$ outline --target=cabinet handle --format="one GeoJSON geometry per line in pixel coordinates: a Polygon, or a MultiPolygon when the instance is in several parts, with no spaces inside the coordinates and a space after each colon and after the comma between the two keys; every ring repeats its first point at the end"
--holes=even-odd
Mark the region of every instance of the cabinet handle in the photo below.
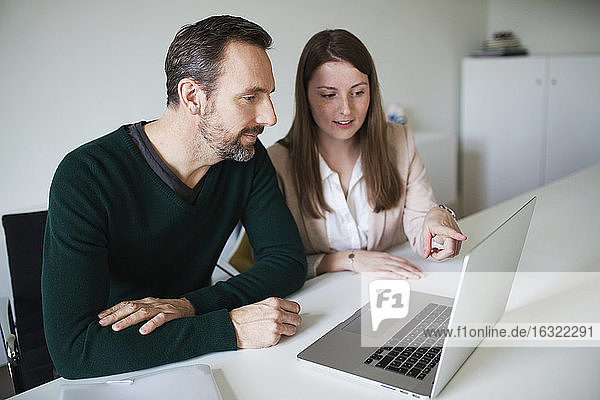
{"type": "Polygon", "coordinates": [[[542,79],[538,78],[537,78],[535,82],[537,86],[541,86],[543,82],[542,83],[542,79]]]}
{"type": "Polygon", "coordinates": [[[557,85],[557,80],[556,78],[552,78],[551,80],[551,84],[553,85],[557,85]]]}

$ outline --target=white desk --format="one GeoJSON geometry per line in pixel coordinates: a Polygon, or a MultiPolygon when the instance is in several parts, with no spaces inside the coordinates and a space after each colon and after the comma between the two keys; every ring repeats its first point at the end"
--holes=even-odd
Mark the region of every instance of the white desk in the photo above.
{"type": "MultiPolygon", "coordinates": [[[[597,203],[600,198],[600,164],[555,183],[463,219],[460,225],[470,239],[463,248],[463,254],[482,237],[519,207],[534,193],[538,195],[537,206],[523,254],[518,275],[504,320],[511,321],[529,320],[542,321],[600,322],[600,268],[598,264],[597,233],[600,222],[597,203]]],[[[215,378],[225,400],[262,399],[388,399],[396,396],[389,391],[297,360],[296,354],[360,307],[360,276],[345,272],[316,277],[290,298],[301,303],[303,323],[294,337],[284,339],[276,346],[268,349],[235,351],[211,354],[182,363],[207,363],[213,368],[215,378]]],[[[480,347],[475,351],[442,392],[439,399],[505,399],[509,398],[552,399],[600,399],[600,347],[585,348],[517,347],[480,347]]],[[[452,273],[431,275],[410,285],[417,290],[453,295],[456,283],[452,273]]],[[[459,271],[461,259],[440,263],[418,260],[405,246],[393,251],[419,263],[425,271],[459,271]]],[[[57,399],[62,378],[15,397],[15,399],[57,399]]]]}

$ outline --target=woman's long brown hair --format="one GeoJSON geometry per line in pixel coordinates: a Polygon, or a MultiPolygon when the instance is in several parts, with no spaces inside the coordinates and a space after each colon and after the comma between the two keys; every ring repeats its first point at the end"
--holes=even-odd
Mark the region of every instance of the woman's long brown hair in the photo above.
{"type": "Polygon", "coordinates": [[[395,149],[389,148],[387,126],[381,100],[379,85],[373,59],[364,44],[354,35],[343,29],[321,31],[314,35],[306,44],[300,57],[296,75],[295,94],[295,117],[287,136],[279,141],[283,145],[289,149],[295,186],[298,195],[301,211],[315,218],[324,217],[324,211],[331,211],[324,198],[319,166],[317,142],[317,127],[312,117],[308,101],[307,86],[315,70],[324,63],[332,61],[347,61],[369,78],[370,94],[370,103],[364,123],[357,133],[361,149],[363,174],[366,184],[368,201],[376,213],[394,207],[399,201],[401,194],[401,181],[395,165],[395,149]]]}

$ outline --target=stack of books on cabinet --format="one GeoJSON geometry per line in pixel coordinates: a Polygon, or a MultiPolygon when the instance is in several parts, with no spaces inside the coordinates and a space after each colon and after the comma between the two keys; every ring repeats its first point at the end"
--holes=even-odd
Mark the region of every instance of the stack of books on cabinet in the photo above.
{"type": "Polygon", "coordinates": [[[528,51],[522,46],[518,37],[511,31],[500,31],[492,34],[491,38],[482,43],[481,49],[474,51],[471,55],[475,57],[513,56],[522,55],[527,55],[528,51]]]}

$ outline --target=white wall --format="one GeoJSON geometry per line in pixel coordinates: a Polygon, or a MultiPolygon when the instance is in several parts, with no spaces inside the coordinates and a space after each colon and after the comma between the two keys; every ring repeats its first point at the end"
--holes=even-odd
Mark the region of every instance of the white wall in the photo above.
{"type": "MultiPolygon", "coordinates": [[[[485,1],[383,0],[368,3],[361,0],[250,1],[148,0],[107,0],[99,2],[72,0],[39,1],[25,0],[0,0],[0,119],[2,127],[0,133],[0,214],[46,208],[49,184],[57,164],[68,151],[125,123],[160,117],[165,101],[163,62],[167,48],[177,30],[184,24],[191,23],[210,15],[226,13],[244,16],[262,25],[274,37],[274,48],[270,53],[274,68],[277,90],[273,97],[279,122],[262,135],[262,141],[268,145],[285,135],[293,116],[293,84],[297,60],[303,46],[311,35],[324,28],[347,28],[362,39],[371,51],[377,65],[385,102],[403,102],[414,130],[458,132],[458,98],[460,58],[474,48],[486,34],[487,5],[485,1]]],[[[0,257],[0,296],[9,293],[2,234],[0,257]]]]}
{"type": "Polygon", "coordinates": [[[529,49],[530,54],[538,55],[559,54],[581,54],[600,53],[600,0],[489,0],[489,10],[488,29],[489,33],[500,30],[513,30],[518,36],[525,47],[529,49]]]}

